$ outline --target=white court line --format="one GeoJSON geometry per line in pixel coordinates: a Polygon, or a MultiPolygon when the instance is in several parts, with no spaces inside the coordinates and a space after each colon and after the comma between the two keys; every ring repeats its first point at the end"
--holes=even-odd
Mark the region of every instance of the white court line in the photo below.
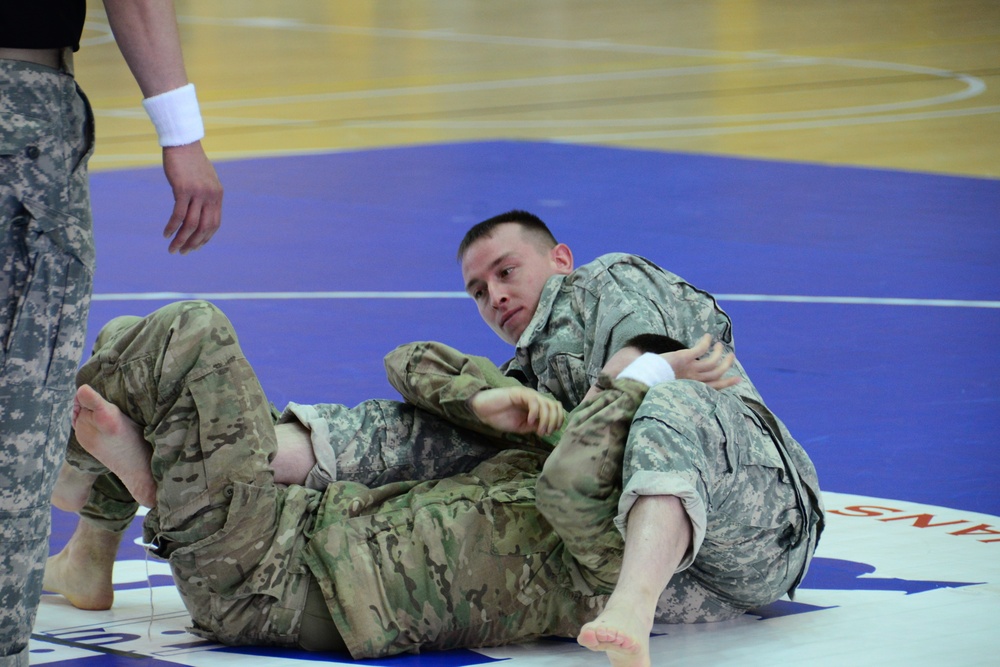
{"type": "MultiPolygon", "coordinates": [[[[979,95],[987,87],[982,82],[971,77],[956,77],[966,83],[966,89],[952,94],[903,102],[836,108],[744,114],[661,117],[657,118],[560,119],[528,120],[392,120],[388,121],[374,120],[352,121],[344,123],[345,127],[359,128],[376,127],[380,129],[393,128],[435,129],[558,129],[600,127],[645,127],[661,125],[685,125],[712,124],[793,119],[824,118],[857,114],[872,114],[937,105],[961,100],[979,95]]],[[[969,110],[974,111],[986,109],[983,113],[991,113],[998,107],[978,107],[976,108],[922,113],[952,113],[969,110]]],[[[897,115],[888,118],[905,117],[897,115]]]]}
{"type": "MultiPolygon", "coordinates": [[[[992,106],[868,116],[810,121],[798,121],[732,126],[640,131],[594,134],[579,134],[546,137],[548,141],[569,144],[665,138],[678,138],[714,135],[813,129],[841,126],[855,126],[932,120],[983,115],[1000,114],[1000,105],[992,106]]],[[[287,149],[212,151],[212,157],[216,159],[237,159],[251,157],[278,157],[349,152],[366,150],[362,147],[344,148],[319,147],[311,149],[287,149]]],[[[91,157],[90,164],[108,164],[140,158],[159,158],[159,153],[144,153],[114,154],[97,154],[91,157]]],[[[381,123],[377,122],[345,123],[346,127],[375,130],[396,127],[418,127],[414,124],[381,123]]],[[[530,129],[530,125],[519,125],[514,122],[504,124],[496,123],[495,128],[520,129],[530,129]]],[[[460,130],[469,128],[458,121],[449,128],[445,122],[441,124],[440,129],[460,130]]],[[[651,119],[637,124],[650,126],[674,123],[651,119]]],[[[609,126],[594,120],[590,127],[609,126]]],[[[613,123],[619,127],[628,123],[613,123]]],[[[565,126],[574,127],[574,123],[570,122],[565,126]]],[[[315,121],[302,121],[307,124],[315,121]]]]}
{"type": "MultiPolygon", "coordinates": [[[[142,301],[159,300],[170,301],[195,299],[211,301],[238,300],[318,300],[345,299],[446,299],[469,298],[465,292],[427,291],[321,291],[317,292],[230,292],[208,293],[164,292],[121,293],[94,294],[93,301],[142,301]]],[[[981,308],[1000,309],[1000,301],[978,300],[854,297],[840,296],[768,295],[758,294],[715,294],[715,298],[721,301],[769,302],[831,304],[981,308]]]]}
{"type": "MultiPolygon", "coordinates": [[[[750,69],[758,71],[764,67],[772,68],[791,67],[798,63],[779,61],[772,63],[736,63],[721,65],[707,65],[575,74],[551,75],[505,79],[383,88],[371,88],[333,92],[213,101],[207,100],[199,104],[203,110],[269,106],[284,106],[342,101],[439,94],[462,94],[473,92],[505,90],[521,88],[548,88],[559,85],[584,85],[602,82],[629,81],[712,74],[750,69]]],[[[943,98],[928,98],[928,103],[933,104],[939,99],[953,101],[978,94],[974,83],[966,82],[966,90],[948,95],[943,98]]]]}
{"type": "Polygon", "coordinates": [[[564,143],[622,141],[627,140],[672,138],[760,132],[767,132],[879,124],[931,120],[981,115],[1000,114],[1000,105],[991,106],[879,115],[809,121],[798,121],[723,127],[716,127],[595,134],[581,134],[550,137],[552,141],[564,143]]]}

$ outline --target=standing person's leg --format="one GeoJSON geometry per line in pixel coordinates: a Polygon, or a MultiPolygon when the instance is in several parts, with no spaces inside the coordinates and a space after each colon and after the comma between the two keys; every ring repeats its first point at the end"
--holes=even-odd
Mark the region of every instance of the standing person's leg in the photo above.
{"type": "Polygon", "coordinates": [[[50,497],[65,452],[75,372],[82,354],[93,274],[93,247],[86,165],[92,145],[92,117],[71,76],[42,66],[2,59],[0,67],[0,204],[0,420],[0,581],[0,666],[27,665],[27,644],[39,601],[51,519],[50,497]]]}

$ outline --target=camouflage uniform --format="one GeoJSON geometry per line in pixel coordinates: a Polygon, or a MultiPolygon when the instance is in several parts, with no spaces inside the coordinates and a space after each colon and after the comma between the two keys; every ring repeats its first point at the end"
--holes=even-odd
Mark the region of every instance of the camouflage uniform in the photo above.
{"type": "Polygon", "coordinates": [[[70,73],[24,62],[0,59],[0,263],[0,422],[0,665],[27,665],[27,645],[39,599],[50,524],[50,498],[68,439],[74,373],[78,366],[85,336],[94,267],[94,252],[86,165],[93,145],[93,125],[90,108],[70,73]]]}
{"type": "MultiPolygon", "coordinates": [[[[151,466],[158,485],[157,508],[148,515],[143,532],[159,554],[168,558],[198,634],[231,644],[318,645],[314,637],[300,636],[312,589],[326,603],[332,622],[317,634],[340,634],[356,659],[412,650],[502,644],[545,635],[572,636],[602,609],[618,573],[624,541],[614,526],[622,476],[621,460],[630,422],[629,456],[670,461],[669,471],[640,462],[672,483],[670,492],[682,497],[695,526],[695,547],[659,602],[659,621],[721,620],[779,597],[793,585],[811,551],[793,476],[760,425],[754,433],[744,401],[687,381],[656,386],[633,423],[632,419],[647,389],[636,382],[619,381],[574,412],[556,450],[545,459],[548,443],[529,439],[498,455],[465,474],[435,482],[399,481],[373,489],[345,480],[329,484],[325,492],[294,486],[283,489],[274,486],[268,464],[275,446],[270,410],[225,318],[208,304],[177,304],[110,335],[79,375],[141,424],[155,451],[151,466]],[[695,504],[714,509],[699,522],[695,504]],[[663,457],[669,446],[678,460],[663,457]]],[[[416,344],[395,350],[386,360],[390,377],[403,394],[471,429],[492,444],[497,435],[474,419],[466,400],[477,391],[505,381],[486,359],[468,358],[437,344],[416,344]]]]}
{"type": "MultiPolygon", "coordinates": [[[[633,336],[644,333],[666,334],[689,346],[708,332],[730,352],[734,352],[732,325],[728,315],[718,307],[714,297],[639,256],[618,253],[605,255],[565,276],[554,276],[545,284],[536,312],[517,344],[514,358],[501,368],[506,374],[559,400],[569,409],[578,403],[598,377],[606,361],[633,336]]],[[[718,410],[712,401],[687,404],[686,423],[670,410],[671,396],[652,396],[643,410],[644,420],[638,421],[629,440],[630,456],[626,457],[619,526],[625,530],[624,517],[639,495],[675,494],[676,486],[671,474],[677,463],[675,444],[664,442],[665,427],[680,430],[684,425],[718,421],[715,432],[697,434],[720,443],[728,438],[744,446],[741,462],[764,467],[769,471],[763,484],[776,483],[775,474],[795,491],[795,504],[804,527],[794,533],[804,541],[805,560],[795,584],[804,574],[823,527],[823,506],[815,468],[804,450],[766,406],[737,358],[728,375],[739,375],[743,381],[722,394],[742,401],[742,406],[726,398],[728,410],[718,410]],[[642,455],[634,451],[641,441],[642,455]]],[[[685,505],[697,529],[705,510],[695,502],[685,500],[685,505]]],[[[735,471],[735,452],[726,450],[730,472],[735,471]]],[[[704,445],[694,438],[692,453],[704,445]]],[[[750,510],[745,520],[759,520],[750,510]]],[[[784,502],[776,500],[775,511],[779,511],[784,502]]],[[[678,392],[677,386],[663,392],[678,392]]]]}
{"type": "MultiPolygon", "coordinates": [[[[599,494],[579,495],[581,503],[604,507],[603,527],[585,549],[602,557],[582,569],[539,512],[545,512],[552,497],[565,507],[562,479],[547,485],[537,479],[545,454],[510,448],[466,473],[436,482],[399,481],[371,489],[355,482],[336,481],[323,492],[299,486],[275,486],[270,462],[277,447],[271,410],[226,318],[209,303],[190,302],[171,305],[142,320],[115,324],[102,333],[101,346],[81,370],[77,382],[89,384],[140,425],[153,448],[151,470],[157,483],[157,505],[144,520],[144,538],[168,561],[197,633],[229,644],[313,645],[299,634],[313,578],[354,658],[373,657],[411,650],[501,644],[551,634],[574,636],[582,623],[600,612],[617,575],[623,543],[612,525],[624,432],[647,387],[625,381],[580,411],[565,431],[568,439],[582,427],[588,434],[585,444],[602,458],[606,483],[599,494]],[[546,491],[535,501],[535,484],[546,491]]],[[[412,438],[420,452],[421,436],[438,441],[447,426],[435,433],[425,429],[412,438]]],[[[74,457],[87,455],[74,443],[74,457]]]]}
{"type": "MultiPolygon", "coordinates": [[[[627,513],[640,495],[673,495],[681,499],[693,527],[692,547],[658,601],[656,620],[663,623],[720,621],[772,602],[795,589],[805,572],[822,528],[822,506],[812,490],[817,486],[810,460],[779,421],[763,407],[729,389],[719,392],[699,382],[679,381],[659,384],[650,389],[626,433],[596,435],[584,428],[552,436],[549,442],[559,442],[545,463],[545,473],[538,483],[540,509],[566,545],[572,564],[583,564],[580,580],[589,581],[588,567],[598,570],[609,555],[598,546],[610,539],[604,532],[625,534],[627,513]],[[614,506],[589,501],[594,498],[619,498],[614,506]]],[[[465,427],[491,433],[478,424],[467,404],[476,392],[500,384],[500,372],[486,359],[464,355],[439,343],[416,343],[399,347],[385,358],[390,382],[408,401],[465,427]]],[[[608,377],[599,376],[599,386],[610,387],[608,377]]],[[[572,415],[593,409],[583,404],[572,415]]]]}
{"type": "MultiPolygon", "coordinates": [[[[731,353],[734,347],[731,321],[710,294],[696,288],[675,275],[638,256],[614,253],[604,255],[566,275],[552,276],[545,285],[534,315],[518,341],[514,358],[501,367],[504,372],[525,384],[560,400],[568,411],[579,404],[590,387],[597,379],[606,361],[634,335],[648,333],[664,333],[691,347],[707,332],[731,353]]],[[[759,396],[737,360],[731,372],[744,378],[739,390],[758,400],[759,396]]]]}

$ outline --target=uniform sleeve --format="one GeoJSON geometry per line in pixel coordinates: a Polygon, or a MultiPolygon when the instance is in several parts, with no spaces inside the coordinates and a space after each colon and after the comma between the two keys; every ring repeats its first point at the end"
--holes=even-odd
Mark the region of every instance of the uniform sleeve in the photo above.
{"type": "Polygon", "coordinates": [[[540,446],[547,451],[554,445],[555,435],[542,439],[532,436],[503,433],[481,422],[470,408],[469,401],[477,392],[487,389],[522,385],[515,379],[505,376],[489,359],[463,353],[442,343],[432,342],[418,342],[400,346],[388,354],[384,359],[388,381],[408,402],[457,426],[465,428],[509,442],[535,447],[540,446]]]}
{"type": "Polygon", "coordinates": [[[708,333],[728,347],[733,345],[731,322],[727,314],[720,308],[712,295],[693,286],[677,276],[637,257],[632,257],[631,261],[612,264],[601,278],[601,291],[593,295],[595,302],[595,343],[607,342],[616,351],[631,337],[637,334],[650,332],[667,334],[688,346],[694,345],[703,334],[708,333]]]}
{"type": "MultiPolygon", "coordinates": [[[[625,256],[607,266],[606,270],[594,276],[581,296],[581,309],[587,321],[585,329],[588,333],[585,352],[588,377],[594,378],[608,358],[623,347],[629,339],[639,334],[652,333],[667,334],[690,348],[707,332],[731,354],[734,350],[731,319],[719,306],[712,295],[691,285],[678,276],[636,256],[625,256]]],[[[749,387],[749,380],[738,359],[727,375],[739,375],[749,387]]]]}

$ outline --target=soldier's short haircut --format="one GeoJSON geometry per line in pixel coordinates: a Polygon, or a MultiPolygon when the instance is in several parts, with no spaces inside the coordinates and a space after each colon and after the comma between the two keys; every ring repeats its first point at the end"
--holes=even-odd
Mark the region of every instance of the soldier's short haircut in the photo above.
{"type": "Polygon", "coordinates": [[[671,337],[663,334],[645,333],[634,336],[629,339],[624,347],[629,347],[634,348],[644,353],[662,354],[685,349],[688,347],[671,337]]]}
{"type": "Polygon", "coordinates": [[[526,231],[534,236],[544,248],[552,248],[558,243],[547,225],[537,216],[527,211],[515,209],[500,214],[478,223],[467,231],[458,248],[457,259],[461,261],[468,248],[480,239],[491,236],[497,226],[508,223],[517,223],[526,231]]]}

